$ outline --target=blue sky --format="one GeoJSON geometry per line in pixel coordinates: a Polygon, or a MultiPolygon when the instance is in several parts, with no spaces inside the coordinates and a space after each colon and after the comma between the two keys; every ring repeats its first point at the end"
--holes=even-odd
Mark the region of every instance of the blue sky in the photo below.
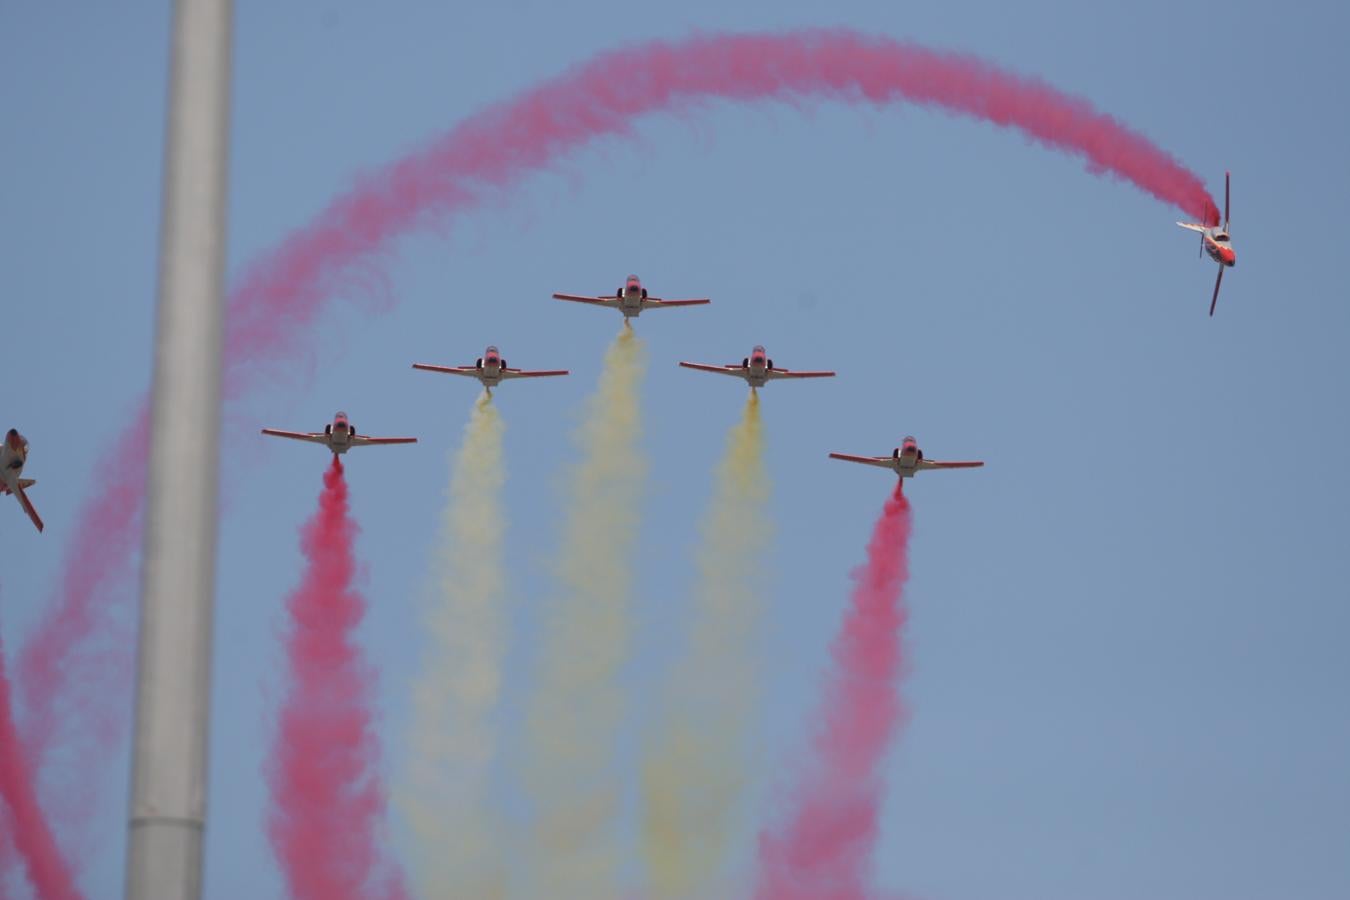
{"type": "MultiPolygon", "coordinates": [[[[1332,247],[1349,194],[1344,4],[712,3],[576,4],[238,4],[229,253],[232,272],[301,225],[357,176],[437,136],[460,119],[608,47],[700,31],[839,25],[975,53],[1088,98],[1172,151],[1220,189],[1223,169],[1234,171],[1234,239],[1240,258],[1211,321],[1205,314],[1214,272],[1165,205],[1005,131],[921,109],[711,104],[694,115],[642,119],[633,139],[601,141],[438,234],[412,234],[382,261],[399,305],[372,316],[357,288],[324,319],[285,383],[242,406],[256,425],[316,429],[341,407],[363,433],[417,433],[423,443],[348,458],[371,613],[362,637],[378,675],[385,761],[396,766],[420,646],[417,601],[425,589],[450,452],[473,400],[473,385],[410,371],[411,361],[465,363],[496,342],[513,365],[572,368],[572,378],[504,388],[515,631],[506,728],[515,736],[528,690],[535,607],[559,533],[559,470],[574,454],[568,437],[620,317],[548,301],[551,291],[610,291],[629,270],[666,295],[712,295],[712,307],[642,318],[650,355],[644,440],[653,471],[644,512],[632,686],[634,732],[650,712],[691,578],[690,553],[723,439],[742,403],[735,384],[676,369],[677,359],[724,361],[764,342],[780,365],[838,369],[836,380],[771,387],[764,395],[776,534],[763,585],[775,610],[761,646],[765,701],[757,732],[769,793],[788,783],[853,567],[889,483],[884,474],[827,462],[827,450],[881,454],[913,432],[930,455],[987,459],[981,472],[931,474],[914,484],[908,727],[891,758],[878,883],[925,898],[1335,898],[1350,895],[1350,717],[1346,714],[1350,478],[1343,465],[1350,311],[1332,247]]],[[[46,534],[34,535],[15,508],[0,508],[0,626],[13,649],[50,595],[92,469],[146,387],[154,301],[168,5],[70,10],[30,4],[0,6],[0,237],[5,338],[3,423],[26,433],[46,534]]],[[[277,691],[282,600],[300,572],[296,528],[313,508],[324,459],[318,450],[242,436],[226,445],[206,896],[278,896],[281,884],[260,827],[267,799],[260,775],[277,691]]],[[[90,897],[120,895],[127,766],[123,747],[108,757],[94,845],[81,856],[90,897]]],[[[635,784],[637,756],[627,751],[621,777],[635,784]]]]}

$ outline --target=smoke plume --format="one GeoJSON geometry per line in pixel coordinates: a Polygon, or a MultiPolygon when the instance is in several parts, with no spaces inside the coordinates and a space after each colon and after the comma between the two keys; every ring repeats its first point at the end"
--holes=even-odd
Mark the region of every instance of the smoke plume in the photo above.
{"type": "Polygon", "coordinates": [[[335,456],[324,476],[318,511],[302,526],[301,541],[306,562],[299,587],[286,599],[290,619],[285,636],[287,685],[267,773],[273,799],[266,828],[291,897],[301,900],[362,900],[371,896],[377,880],[391,879],[379,888],[388,898],[404,897],[400,881],[389,873],[376,835],[386,803],[378,773],[378,747],[372,724],[370,697],[371,674],[353,637],[365,611],[365,601],[355,588],[356,564],[354,553],[355,524],[348,515],[348,490],[341,461],[335,456]]]}
{"type": "Polygon", "coordinates": [[[757,636],[767,599],[762,596],[764,552],[772,530],[767,508],[769,489],[763,458],[763,438],[758,395],[752,391],[740,420],[730,431],[711,502],[701,527],[689,644],[670,673],[665,709],[648,744],[643,776],[645,809],[644,844],[654,898],[682,900],[744,894],[727,888],[729,858],[739,836],[746,791],[752,779],[747,735],[753,726],[759,694],[757,636]]]}
{"type": "MultiPolygon", "coordinates": [[[[5,669],[3,643],[0,643],[0,802],[0,824],[11,832],[0,836],[0,841],[13,846],[38,900],[76,900],[79,896],[70,867],[62,856],[37,798],[35,772],[31,754],[20,739],[14,720],[10,683],[5,669]]],[[[4,861],[9,869],[16,862],[6,849],[4,861]]],[[[0,891],[4,888],[7,872],[0,868],[0,891]]]]}
{"type": "Polygon", "coordinates": [[[900,723],[902,713],[897,684],[901,671],[901,632],[907,616],[901,591],[908,575],[908,546],[912,518],[909,504],[898,486],[872,531],[865,564],[854,572],[855,584],[842,627],[832,647],[832,668],[827,676],[822,716],[805,780],[788,795],[789,814],[783,827],[761,837],[758,900],[864,900],[878,828],[879,803],[884,794],[880,766],[900,723]]]}
{"type": "Polygon", "coordinates": [[[426,616],[431,643],[425,652],[424,670],[414,686],[415,708],[410,744],[411,756],[400,803],[412,827],[420,892],[426,898],[470,897],[485,900],[504,896],[507,871],[499,816],[487,798],[491,764],[497,750],[495,717],[500,697],[505,636],[505,574],[503,558],[505,519],[501,493],[505,478],[502,420],[486,392],[476,401],[460,447],[452,460],[448,496],[437,552],[437,586],[426,616]]]}
{"type": "Polygon", "coordinates": [[[639,389],[646,366],[642,344],[626,325],[607,353],[598,389],[590,400],[577,438],[582,456],[568,473],[562,539],[556,569],[559,592],[541,612],[545,626],[535,693],[529,705],[524,780],[535,806],[529,849],[519,857],[527,897],[599,898],[616,896],[620,849],[615,828],[621,797],[614,771],[624,699],[619,673],[629,648],[634,559],[637,551],[640,494],[647,467],[640,451],[639,389]]]}

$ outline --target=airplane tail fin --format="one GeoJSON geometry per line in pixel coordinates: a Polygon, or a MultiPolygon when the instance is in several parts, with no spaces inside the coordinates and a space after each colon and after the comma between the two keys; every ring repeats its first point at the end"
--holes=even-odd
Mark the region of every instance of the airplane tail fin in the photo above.
{"type": "Polygon", "coordinates": [[[26,489],[30,488],[36,484],[36,479],[19,479],[18,484],[21,489],[26,489]]]}

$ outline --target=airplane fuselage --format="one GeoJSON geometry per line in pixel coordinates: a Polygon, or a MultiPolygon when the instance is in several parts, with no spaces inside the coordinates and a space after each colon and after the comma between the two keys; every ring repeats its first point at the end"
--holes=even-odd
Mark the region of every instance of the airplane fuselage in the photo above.
{"type": "Polygon", "coordinates": [[[1207,254],[1218,264],[1229,267],[1235,266],[1235,252],[1229,243],[1228,235],[1216,229],[1204,232],[1204,247],[1207,254]]]}
{"type": "Polygon", "coordinates": [[[913,477],[918,470],[919,463],[923,458],[923,454],[915,444],[907,444],[893,451],[892,467],[901,478],[913,477]]]}
{"type": "Polygon", "coordinates": [[[765,386],[769,378],[770,370],[767,363],[764,359],[752,359],[742,366],[741,375],[753,389],[765,386]]]}
{"type": "Polygon", "coordinates": [[[639,286],[630,285],[618,293],[619,307],[625,318],[638,317],[643,309],[644,290],[639,286]]]}
{"type": "Polygon", "coordinates": [[[352,445],[352,438],[355,434],[354,430],[345,419],[340,419],[325,427],[325,434],[329,449],[336,455],[343,455],[352,445]]]}
{"type": "Polygon", "coordinates": [[[22,474],[26,459],[26,444],[21,444],[19,448],[12,447],[8,441],[0,445],[0,483],[5,493],[12,493],[22,474]]]}
{"type": "Polygon", "coordinates": [[[502,360],[493,358],[487,358],[478,360],[476,376],[486,389],[498,386],[501,382],[505,366],[502,360]]]}

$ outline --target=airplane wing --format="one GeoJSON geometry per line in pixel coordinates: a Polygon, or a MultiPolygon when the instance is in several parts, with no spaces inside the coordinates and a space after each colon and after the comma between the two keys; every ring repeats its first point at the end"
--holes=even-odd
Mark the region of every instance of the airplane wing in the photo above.
{"type": "Polygon", "coordinates": [[[1209,314],[1212,318],[1214,314],[1225,266],[1221,265],[1219,267],[1211,303],[1209,314]]]}
{"type": "Polygon", "coordinates": [[[719,366],[715,365],[694,363],[681,361],[678,365],[690,369],[740,377],[744,377],[745,369],[738,365],[733,365],[719,366]]]}
{"type": "Polygon", "coordinates": [[[665,300],[649,297],[642,300],[643,309],[667,307],[677,307],[709,304],[711,302],[709,298],[693,299],[665,300]]]}
{"type": "Polygon", "coordinates": [[[569,370],[546,370],[530,371],[515,369],[504,369],[501,374],[502,379],[522,378],[564,376],[569,374],[569,370]]]}
{"type": "Polygon", "coordinates": [[[845,454],[830,452],[829,457],[834,459],[876,466],[894,470],[894,458],[890,456],[880,457],[870,457],[845,454]]]}
{"type": "Polygon", "coordinates": [[[917,469],[945,469],[968,468],[982,467],[985,464],[981,461],[966,461],[948,462],[924,459],[918,462],[917,469]]]}
{"type": "Polygon", "coordinates": [[[775,368],[770,370],[766,374],[769,379],[784,378],[811,378],[834,377],[836,373],[829,371],[796,371],[785,369],[779,369],[775,368]]]}
{"type": "Polygon", "coordinates": [[[1200,225],[1191,223],[1177,222],[1176,224],[1180,227],[1190,230],[1202,233],[1202,234],[1208,231],[1207,227],[1200,225]]]}
{"type": "Polygon", "coordinates": [[[22,484],[16,484],[14,492],[24,510],[40,533],[44,530],[44,523],[35,509],[29,500],[22,484]]]}
{"type": "Polygon", "coordinates": [[[615,297],[599,297],[575,295],[559,293],[554,293],[552,298],[556,299],[601,306],[613,306],[618,305],[619,298],[615,297]]]}
{"type": "Polygon", "coordinates": [[[463,366],[451,367],[416,363],[411,366],[416,369],[448,374],[461,375],[478,378],[478,369],[474,366],[463,366]]]}
{"type": "Polygon", "coordinates": [[[414,437],[370,437],[358,434],[350,438],[349,447],[355,447],[371,445],[399,444],[416,443],[418,439],[414,437]]]}
{"type": "Polygon", "coordinates": [[[329,443],[328,436],[322,433],[301,433],[265,428],[261,430],[262,434],[298,440],[312,442],[326,445],[329,443]]]}

